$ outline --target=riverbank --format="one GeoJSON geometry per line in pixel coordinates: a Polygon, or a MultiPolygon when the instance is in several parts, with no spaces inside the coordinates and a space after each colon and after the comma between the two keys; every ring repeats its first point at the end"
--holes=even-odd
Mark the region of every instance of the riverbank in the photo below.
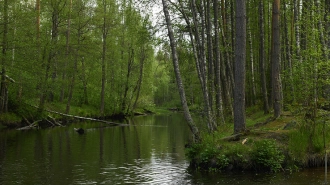
{"type": "Polygon", "coordinates": [[[44,111],[40,113],[37,106],[26,104],[20,105],[6,113],[0,114],[0,128],[20,128],[24,127],[28,128],[29,126],[34,127],[42,128],[56,126],[64,125],[68,123],[80,121],[95,120],[117,120],[121,121],[131,116],[152,114],[156,110],[142,109],[138,109],[135,111],[127,114],[120,112],[114,112],[101,115],[98,108],[91,106],[87,105],[79,106],[70,106],[70,114],[65,114],[66,108],[66,104],[58,103],[49,103],[45,105],[44,111]]]}
{"type": "Polygon", "coordinates": [[[261,112],[252,108],[247,111],[247,128],[246,132],[236,135],[232,135],[233,131],[233,124],[228,124],[221,126],[219,130],[211,135],[207,134],[203,134],[203,142],[187,146],[186,150],[186,154],[190,162],[190,169],[214,171],[271,171],[275,172],[280,171],[295,171],[303,168],[324,166],[324,159],[325,153],[328,149],[330,141],[329,112],[325,110],[319,109],[315,118],[308,117],[309,112],[304,110],[293,112],[288,111],[283,113],[280,118],[274,120],[271,115],[265,115],[261,112]]]}

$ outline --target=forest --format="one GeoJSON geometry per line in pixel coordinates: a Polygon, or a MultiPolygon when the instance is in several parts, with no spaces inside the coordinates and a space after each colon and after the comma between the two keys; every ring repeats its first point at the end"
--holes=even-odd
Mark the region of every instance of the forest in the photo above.
{"type": "Polygon", "coordinates": [[[267,169],[271,171],[287,170],[291,171],[297,168],[328,165],[329,119],[329,66],[328,62],[329,52],[329,21],[330,1],[302,1],[298,0],[290,1],[277,0],[271,1],[248,1],[240,0],[234,1],[198,0],[172,2],[166,0],[162,0],[163,8],[170,42],[173,64],[181,100],[187,122],[193,135],[194,144],[187,146],[187,155],[190,160],[190,165],[198,169],[224,170],[267,169]],[[179,66],[182,62],[182,57],[190,56],[190,61],[194,61],[201,93],[200,102],[209,135],[200,132],[200,126],[193,121],[189,111],[190,99],[192,95],[190,88],[181,84],[191,84],[181,77],[179,66]],[[261,109],[265,115],[271,115],[268,119],[252,123],[250,118],[261,109]],[[233,123],[233,130],[228,132],[228,123],[233,123]],[[249,126],[246,120],[249,115],[249,126]]]}
{"type": "Polygon", "coordinates": [[[245,1],[207,0],[149,1],[99,0],[5,0],[0,2],[2,8],[0,12],[1,73],[0,102],[0,118],[2,122],[19,120],[32,121],[44,116],[46,109],[67,114],[94,117],[117,115],[131,115],[135,112],[160,108],[183,109],[191,129],[198,137],[198,129],[193,120],[189,121],[189,110],[201,113],[205,116],[209,132],[217,131],[220,125],[234,122],[234,132],[239,133],[245,130],[245,108],[256,106],[266,114],[271,112],[276,119],[285,111],[304,111],[314,118],[319,107],[328,107],[329,77],[328,51],[330,41],[328,37],[330,30],[329,18],[330,4],[327,0],[276,0],[272,1],[254,0],[245,1]],[[155,12],[151,7],[159,7],[155,12]]]}
{"type": "MultiPolygon", "coordinates": [[[[191,57],[185,61],[194,61],[196,74],[195,83],[185,78],[186,72],[182,72],[184,88],[178,85],[181,97],[186,96],[188,100],[183,100],[181,104],[197,104],[196,93],[192,90],[191,84],[196,84],[201,96],[198,100],[202,102],[198,107],[202,107],[206,119],[209,132],[214,132],[224,123],[230,121],[234,122],[234,133],[240,133],[246,131],[246,107],[258,106],[267,114],[271,112],[274,120],[279,118],[284,111],[297,112],[304,112],[306,117],[312,120],[317,117],[319,107],[327,110],[329,85],[328,79],[329,71],[328,59],[329,37],[329,13],[330,3],[326,1],[302,1],[298,0],[250,1],[239,0],[235,1],[198,0],[172,2],[163,0],[163,5],[171,46],[174,67],[178,67],[175,63],[182,65],[184,58],[191,57]],[[174,17],[171,21],[170,16],[174,17]]],[[[196,140],[199,140],[199,131],[192,119],[189,124],[196,140]]],[[[175,70],[177,81],[181,83],[179,71],[175,70]]],[[[186,117],[189,118],[189,109],[186,109],[187,113],[186,117]]]]}
{"type": "Polygon", "coordinates": [[[330,37],[330,0],[274,0],[270,1],[258,0],[119,0],[1,0],[0,5],[0,61],[1,65],[0,96],[0,119],[1,127],[26,128],[37,128],[44,122],[51,126],[57,126],[72,118],[83,118],[103,120],[116,117],[126,117],[160,111],[165,109],[183,112],[185,118],[192,135],[192,144],[187,146],[187,156],[193,166],[216,166],[219,170],[233,166],[244,169],[265,166],[273,171],[281,170],[285,162],[292,169],[298,166],[309,166],[318,165],[327,160],[327,144],[330,140],[329,116],[330,70],[329,59],[330,37]],[[231,145],[233,140],[239,145],[231,145]],[[258,121],[251,122],[251,117],[258,121]],[[294,128],[287,132],[287,127],[294,128]]]}
{"type": "Polygon", "coordinates": [[[0,2],[2,8],[0,12],[1,36],[1,103],[0,109],[3,120],[11,120],[20,119],[34,121],[44,116],[45,109],[63,113],[93,117],[101,117],[115,115],[128,115],[138,108],[155,107],[154,98],[158,91],[156,87],[161,87],[163,79],[169,78],[167,73],[162,77],[163,70],[155,59],[154,39],[152,26],[148,15],[142,16],[140,11],[134,6],[133,2],[106,0],[96,1],[90,0],[49,0],[45,1],[35,0],[6,0],[0,2]]]}

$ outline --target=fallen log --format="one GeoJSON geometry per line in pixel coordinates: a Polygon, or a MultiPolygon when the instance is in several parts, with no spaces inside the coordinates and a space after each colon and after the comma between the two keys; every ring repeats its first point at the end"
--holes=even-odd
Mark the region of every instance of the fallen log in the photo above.
{"type": "Polygon", "coordinates": [[[56,114],[61,115],[67,117],[69,117],[82,120],[92,121],[104,123],[118,126],[124,126],[128,124],[117,123],[115,122],[112,122],[104,120],[97,119],[85,117],[70,115],[71,114],[66,114],[54,111],[49,110],[45,110],[45,111],[56,114]]]}
{"type": "MultiPolygon", "coordinates": [[[[50,110],[44,109],[44,111],[51,113],[57,114],[65,117],[75,118],[75,119],[91,121],[99,122],[112,125],[115,126],[126,126],[129,124],[125,124],[119,123],[103,120],[93,118],[77,116],[63,113],[50,110]]],[[[31,106],[38,109],[38,107],[37,106],[29,105],[31,106]]]]}
{"type": "Polygon", "coordinates": [[[36,128],[38,128],[38,124],[36,124],[42,120],[37,120],[39,121],[36,121],[31,124],[30,124],[27,126],[16,129],[18,130],[28,130],[36,128]]]}
{"type": "Polygon", "coordinates": [[[62,125],[58,122],[57,122],[55,118],[54,118],[49,115],[47,117],[51,119],[55,125],[63,127],[63,125],[62,125]]]}
{"type": "Polygon", "coordinates": [[[241,136],[245,135],[243,134],[245,133],[240,133],[236,134],[222,138],[221,140],[226,141],[239,141],[241,136]]]}

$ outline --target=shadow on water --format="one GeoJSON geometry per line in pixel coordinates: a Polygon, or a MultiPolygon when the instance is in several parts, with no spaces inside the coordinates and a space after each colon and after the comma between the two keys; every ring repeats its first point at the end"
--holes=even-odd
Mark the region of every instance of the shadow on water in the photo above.
{"type": "Polygon", "coordinates": [[[184,146],[189,140],[191,136],[189,131],[181,114],[173,114],[169,115],[157,115],[136,117],[129,121],[130,126],[120,127],[107,127],[98,123],[76,123],[68,126],[42,130],[21,131],[11,130],[0,131],[0,184],[8,185],[15,184],[48,184],[52,185],[65,184],[182,184],[243,184],[247,185],[258,184],[288,184],[292,185],[299,184],[324,184],[324,174],[323,169],[313,169],[291,174],[268,174],[240,173],[224,174],[191,172],[187,172],[188,164],[185,158],[184,146]],[[73,131],[75,127],[85,128],[85,133],[80,135],[73,131]]]}

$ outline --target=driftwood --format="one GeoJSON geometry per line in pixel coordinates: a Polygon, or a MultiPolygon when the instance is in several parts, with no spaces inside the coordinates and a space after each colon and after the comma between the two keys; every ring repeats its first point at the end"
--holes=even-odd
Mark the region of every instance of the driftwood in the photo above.
{"type": "Polygon", "coordinates": [[[104,120],[97,119],[85,117],[70,115],[71,114],[66,114],[50,110],[45,110],[45,111],[56,114],[67,117],[83,120],[92,121],[99,122],[112,125],[119,126],[124,126],[127,124],[124,124],[113,122],[108,121],[104,120]]]}
{"type": "MultiPolygon", "coordinates": [[[[67,117],[82,120],[92,121],[99,122],[112,125],[115,126],[126,126],[127,124],[118,123],[104,120],[97,119],[85,117],[78,116],[67,114],[65,114],[63,113],[50,110],[44,109],[44,111],[56,114],[67,117]]],[[[37,106],[29,105],[31,106],[38,109],[38,107],[37,106]]]]}
{"type": "Polygon", "coordinates": [[[239,134],[235,134],[227,137],[225,137],[220,140],[227,141],[239,141],[241,136],[245,135],[243,134],[245,133],[237,133],[239,134]]]}
{"type": "Polygon", "coordinates": [[[16,129],[18,130],[28,130],[38,128],[38,124],[36,124],[42,120],[37,120],[39,121],[36,121],[31,124],[30,124],[27,126],[16,129]]]}
{"type": "Polygon", "coordinates": [[[63,125],[62,125],[58,122],[57,122],[55,118],[54,118],[49,115],[48,114],[48,118],[49,118],[53,121],[52,124],[54,124],[58,126],[62,126],[63,127],[63,125]]]}

